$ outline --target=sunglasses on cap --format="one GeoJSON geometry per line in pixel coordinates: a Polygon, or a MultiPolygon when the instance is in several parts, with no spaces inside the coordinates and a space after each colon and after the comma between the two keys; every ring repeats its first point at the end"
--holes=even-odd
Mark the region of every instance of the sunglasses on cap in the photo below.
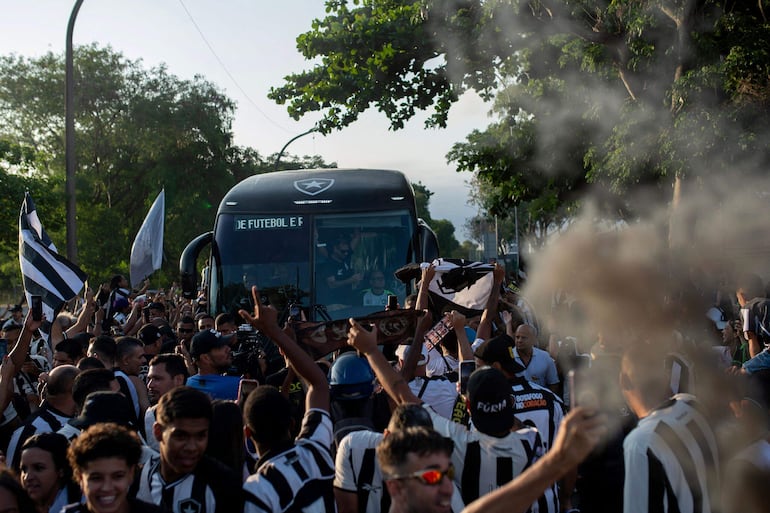
{"type": "Polygon", "coordinates": [[[420,470],[409,474],[392,476],[387,479],[394,480],[417,479],[424,484],[430,486],[435,486],[440,485],[445,475],[450,480],[454,479],[455,471],[453,464],[450,464],[448,468],[443,471],[436,469],[430,469],[420,470]]]}

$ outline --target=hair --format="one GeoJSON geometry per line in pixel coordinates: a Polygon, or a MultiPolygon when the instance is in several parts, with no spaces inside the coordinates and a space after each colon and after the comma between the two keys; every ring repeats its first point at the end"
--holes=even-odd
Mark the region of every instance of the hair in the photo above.
{"type": "Polygon", "coordinates": [[[123,280],[125,276],[118,274],[116,274],[111,278],[109,288],[110,286],[110,290],[114,290],[119,288],[120,284],[123,280]]]}
{"type": "Polygon", "coordinates": [[[112,370],[104,368],[95,368],[82,371],[73,381],[72,392],[73,399],[77,405],[78,411],[82,410],[84,404],[87,396],[91,393],[97,391],[107,391],[111,390],[111,383],[116,379],[112,370]]]}
{"type": "Polygon", "coordinates": [[[222,324],[228,323],[235,324],[235,320],[234,316],[228,313],[222,313],[218,315],[217,315],[215,319],[215,326],[218,327],[222,324]]]}
{"type": "Polygon", "coordinates": [[[74,380],[80,372],[78,368],[72,365],[61,365],[50,372],[46,388],[48,396],[54,396],[71,394],[74,380]]]}
{"type": "Polygon", "coordinates": [[[77,480],[89,463],[95,460],[109,458],[123,458],[129,467],[135,467],[140,460],[142,453],[142,444],[136,433],[115,423],[98,423],[89,427],[73,440],[68,450],[68,459],[77,480]]]}
{"type": "Polygon", "coordinates": [[[115,339],[106,335],[100,335],[93,340],[90,344],[91,350],[96,353],[102,358],[103,357],[111,362],[115,360],[117,351],[115,339]]]}
{"type": "Polygon", "coordinates": [[[292,419],[291,405],[288,399],[281,394],[277,388],[267,385],[258,387],[248,395],[244,408],[244,421],[251,432],[251,438],[258,443],[271,446],[288,438],[292,419]]]}
{"type": "Polygon", "coordinates": [[[102,361],[94,357],[85,357],[78,361],[76,367],[82,371],[96,369],[105,369],[106,367],[102,361]]]}
{"type": "Polygon", "coordinates": [[[179,319],[178,324],[195,324],[195,320],[193,317],[189,316],[184,316],[179,319]]]}
{"type": "Polygon", "coordinates": [[[450,458],[454,447],[452,440],[442,436],[434,429],[420,426],[421,427],[410,427],[392,432],[381,441],[376,450],[378,460],[383,472],[383,477],[386,481],[391,476],[399,474],[403,466],[407,462],[409,454],[416,454],[422,456],[438,453],[444,453],[450,458]]]}
{"type": "Polygon", "coordinates": [[[67,450],[70,443],[65,436],[57,433],[41,433],[33,436],[27,439],[22,446],[22,452],[27,449],[31,449],[36,448],[44,451],[50,453],[55,469],[62,473],[62,477],[65,482],[70,481],[72,477],[72,470],[67,458],[67,450]]]}
{"type": "Polygon", "coordinates": [[[54,348],[54,352],[61,352],[66,353],[68,357],[74,361],[76,361],[83,356],[83,352],[82,345],[78,340],[72,339],[65,339],[56,344],[54,348]]]}
{"type": "Polygon", "coordinates": [[[124,357],[132,353],[137,347],[142,348],[144,347],[143,343],[138,339],[134,337],[124,336],[117,339],[116,344],[116,354],[115,356],[116,362],[120,362],[124,357]]]}
{"type": "Polygon", "coordinates": [[[213,412],[210,397],[201,391],[187,386],[180,386],[172,389],[161,397],[156,409],[156,418],[158,423],[165,427],[169,426],[177,419],[204,418],[210,421],[213,416],[213,412]]]}
{"type": "Polygon", "coordinates": [[[19,513],[37,513],[37,509],[35,504],[21,484],[14,473],[9,469],[0,469],[0,488],[7,490],[16,500],[19,509],[19,513]]]}
{"type": "Polygon", "coordinates": [[[408,403],[397,406],[393,411],[387,428],[389,432],[393,432],[411,427],[420,427],[433,428],[433,423],[429,413],[423,406],[415,403],[408,403]]]}
{"type": "Polygon", "coordinates": [[[178,354],[163,353],[155,356],[151,359],[148,365],[153,366],[163,364],[167,373],[172,377],[182,374],[186,383],[189,374],[184,357],[178,354]]]}
{"type": "Polygon", "coordinates": [[[209,436],[207,448],[205,454],[219,461],[234,470],[238,476],[242,474],[245,457],[244,452],[243,419],[240,407],[234,401],[216,400],[212,402],[213,417],[209,427],[209,436]]]}

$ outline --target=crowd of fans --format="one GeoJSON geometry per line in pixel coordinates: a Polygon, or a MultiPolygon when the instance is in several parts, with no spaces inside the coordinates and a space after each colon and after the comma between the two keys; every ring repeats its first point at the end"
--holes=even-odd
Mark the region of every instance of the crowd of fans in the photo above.
{"type": "Polygon", "coordinates": [[[433,266],[422,267],[418,292],[398,308],[420,312],[414,335],[394,346],[378,346],[377,328],[350,320],[347,348],[315,361],[253,288],[254,310],[211,315],[204,296],[186,301],[174,290],[131,290],[122,275],[73,303],[49,323],[33,320],[20,305],[6,307],[0,336],[8,342],[0,371],[0,467],[0,511],[48,513],[73,512],[108,513],[145,512],[188,513],[275,512],[456,512],[463,511],[550,512],[766,512],[770,471],[770,304],[759,276],[747,275],[736,279],[729,292],[721,291],[702,313],[703,329],[697,340],[672,327],[665,342],[650,333],[580,332],[564,320],[575,317],[579,307],[555,293],[553,309],[539,318],[497,265],[485,310],[479,316],[433,311],[427,285],[435,276],[433,266]],[[434,327],[441,322],[448,329],[438,341],[434,327]]]}

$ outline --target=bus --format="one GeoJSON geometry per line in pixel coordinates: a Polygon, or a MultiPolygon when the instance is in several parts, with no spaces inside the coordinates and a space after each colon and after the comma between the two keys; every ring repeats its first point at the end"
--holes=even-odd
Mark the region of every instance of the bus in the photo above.
{"type": "Polygon", "coordinates": [[[417,215],[413,189],[404,175],[399,171],[370,169],[311,169],[274,172],[252,176],[235,185],[220,202],[212,231],[199,235],[187,245],[180,258],[180,274],[184,298],[196,298],[201,290],[206,291],[207,311],[213,315],[252,308],[251,285],[259,285],[261,301],[274,305],[284,318],[291,314],[296,320],[303,311],[305,319],[318,321],[362,316],[384,309],[383,294],[397,296],[401,306],[414,283],[402,283],[393,273],[407,264],[434,260],[439,254],[436,236],[417,215]],[[207,246],[208,265],[203,273],[197,273],[198,260],[207,246]]]}

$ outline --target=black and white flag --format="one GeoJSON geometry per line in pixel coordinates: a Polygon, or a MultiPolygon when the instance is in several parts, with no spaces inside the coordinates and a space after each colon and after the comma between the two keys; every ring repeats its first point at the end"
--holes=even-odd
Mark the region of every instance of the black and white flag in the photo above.
{"type": "Polygon", "coordinates": [[[23,282],[27,303],[31,304],[30,296],[35,295],[42,295],[43,313],[47,322],[52,322],[65,302],[77,296],[88,276],[75,265],[59,255],[54,245],[44,229],[38,217],[35,205],[29,193],[25,193],[25,198],[21,208],[19,220],[19,256],[23,282]]]}
{"type": "Polygon", "coordinates": [[[494,282],[493,273],[494,265],[477,262],[471,262],[461,259],[448,259],[440,258],[432,261],[436,272],[434,277],[429,286],[430,295],[436,311],[442,311],[448,305],[468,316],[478,315],[484,310],[494,282]]]}

